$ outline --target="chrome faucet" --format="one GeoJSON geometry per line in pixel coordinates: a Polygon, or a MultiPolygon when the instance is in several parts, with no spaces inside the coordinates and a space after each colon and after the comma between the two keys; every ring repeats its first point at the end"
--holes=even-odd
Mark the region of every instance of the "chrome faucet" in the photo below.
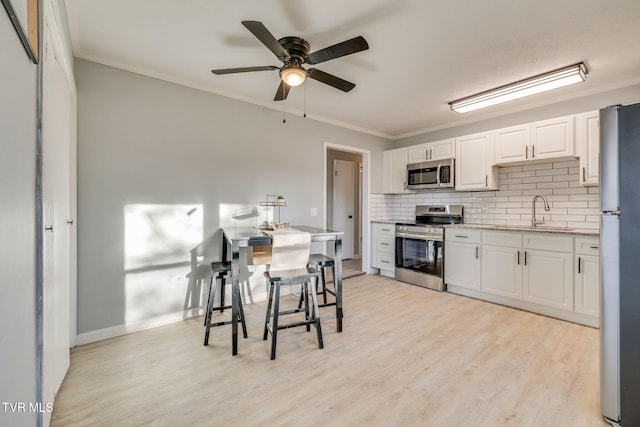
{"type": "Polygon", "coordinates": [[[544,203],[544,210],[549,212],[550,208],[549,203],[544,195],[535,195],[532,201],[532,221],[531,226],[534,228],[538,225],[544,224],[544,217],[540,220],[536,220],[536,212],[535,208],[536,200],[541,197],[544,203]]]}

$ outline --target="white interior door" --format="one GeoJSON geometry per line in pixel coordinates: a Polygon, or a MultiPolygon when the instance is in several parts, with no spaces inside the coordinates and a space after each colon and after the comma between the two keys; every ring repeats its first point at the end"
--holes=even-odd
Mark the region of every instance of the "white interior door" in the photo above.
{"type": "Polygon", "coordinates": [[[355,166],[354,162],[342,160],[334,160],[333,200],[333,229],[340,231],[344,231],[344,236],[342,242],[342,249],[343,259],[351,259],[354,255],[354,217],[356,205],[355,196],[354,178],[355,166]]]}
{"type": "Polygon", "coordinates": [[[50,39],[50,34],[46,30],[45,43],[43,83],[43,115],[42,132],[43,154],[43,216],[45,228],[44,248],[43,331],[43,402],[53,402],[53,397],[57,391],[69,367],[70,329],[71,255],[71,213],[71,128],[73,122],[71,117],[73,94],[64,71],[56,59],[50,39]]]}

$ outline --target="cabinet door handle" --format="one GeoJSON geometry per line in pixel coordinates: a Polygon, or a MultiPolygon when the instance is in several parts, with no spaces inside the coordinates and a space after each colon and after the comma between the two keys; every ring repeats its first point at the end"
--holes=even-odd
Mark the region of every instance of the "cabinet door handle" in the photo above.
{"type": "Polygon", "coordinates": [[[599,246],[590,246],[591,249],[599,249],[599,246]]]}
{"type": "Polygon", "coordinates": [[[392,230],[388,229],[381,229],[381,231],[383,231],[388,232],[392,230]]]}
{"type": "Polygon", "coordinates": [[[467,238],[470,236],[462,235],[455,235],[456,238],[467,238]]]}
{"type": "Polygon", "coordinates": [[[532,145],[532,159],[535,158],[535,145],[532,145]]]}
{"type": "Polygon", "coordinates": [[[477,245],[475,248],[475,258],[478,259],[479,257],[479,248],[477,245]]]}
{"type": "Polygon", "coordinates": [[[386,261],[382,260],[379,262],[389,264],[389,261],[386,261]]]}
{"type": "Polygon", "coordinates": [[[517,265],[520,265],[520,251],[517,251],[517,265]]]}
{"type": "Polygon", "coordinates": [[[528,146],[525,146],[525,159],[528,159],[528,146]]]}
{"type": "Polygon", "coordinates": [[[387,243],[383,243],[381,242],[380,244],[385,246],[389,246],[389,244],[387,243]]]}
{"type": "Polygon", "coordinates": [[[45,231],[53,231],[53,225],[48,225],[50,226],[45,226],[45,231]]]}
{"type": "Polygon", "coordinates": [[[488,175],[485,175],[485,186],[488,187],[488,175]]]}
{"type": "Polygon", "coordinates": [[[432,157],[432,149],[429,149],[429,158],[431,161],[432,157]]]}
{"type": "Polygon", "coordinates": [[[578,274],[582,273],[581,272],[581,257],[578,257],[578,274]]]}
{"type": "Polygon", "coordinates": [[[586,182],[586,169],[584,166],[582,169],[582,179],[583,183],[586,182]]]}
{"type": "Polygon", "coordinates": [[[528,252],[524,251],[524,264],[526,267],[527,263],[527,253],[528,252]]]}

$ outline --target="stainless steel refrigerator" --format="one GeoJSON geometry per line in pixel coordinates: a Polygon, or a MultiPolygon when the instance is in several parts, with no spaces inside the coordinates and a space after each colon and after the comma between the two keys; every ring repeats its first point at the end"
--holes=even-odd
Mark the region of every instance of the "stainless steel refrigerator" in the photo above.
{"type": "Polygon", "coordinates": [[[601,409],[604,417],[625,427],[640,426],[640,104],[625,106],[613,106],[600,110],[600,188],[601,224],[600,234],[601,296],[601,409]]]}

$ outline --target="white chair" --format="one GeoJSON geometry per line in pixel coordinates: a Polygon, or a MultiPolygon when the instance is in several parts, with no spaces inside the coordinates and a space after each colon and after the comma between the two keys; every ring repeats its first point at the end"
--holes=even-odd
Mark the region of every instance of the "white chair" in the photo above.
{"type": "Polygon", "coordinates": [[[308,332],[312,324],[316,329],[319,349],[323,349],[323,342],[316,290],[317,283],[320,273],[317,269],[308,266],[310,249],[310,234],[291,229],[271,232],[272,236],[272,258],[269,270],[263,273],[269,282],[269,293],[263,340],[267,340],[269,332],[271,335],[271,360],[275,359],[278,330],[305,325],[308,332]],[[282,285],[295,285],[303,283],[303,291],[304,309],[298,308],[284,311],[280,311],[280,297],[282,285]],[[279,324],[279,316],[304,312],[304,320],[286,324],[279,324]],[[309,295],[311,294],[312,308],[309,304],[309,295]]]}

